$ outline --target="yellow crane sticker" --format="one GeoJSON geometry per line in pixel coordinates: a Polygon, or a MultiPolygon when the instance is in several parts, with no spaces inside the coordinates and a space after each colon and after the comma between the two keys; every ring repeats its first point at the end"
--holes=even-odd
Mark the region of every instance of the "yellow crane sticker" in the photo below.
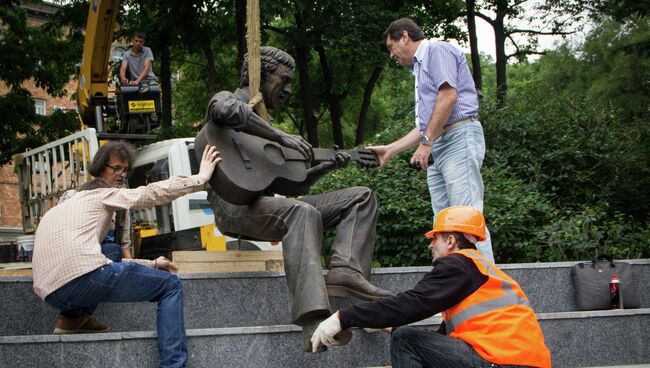
{"type": "Polygon", "coordinates": [[[154,100],[142,100],[140,101],[129,101],[128,103],[129,113],[155,112],[155,105],[154,100]]]}

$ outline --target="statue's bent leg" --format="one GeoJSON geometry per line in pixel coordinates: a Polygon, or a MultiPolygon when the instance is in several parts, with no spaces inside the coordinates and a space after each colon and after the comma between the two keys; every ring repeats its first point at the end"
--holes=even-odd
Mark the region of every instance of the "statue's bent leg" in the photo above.
{"type": "Polygon", "coordinates": [[[243,206],[230,204],[212,193],[211,200],[217,226],[222,232],[233,233],[268,241],[282,241],[284,265],[288,286],[293,299],[292,314],[292,324],[303,325],[307,322],[330,314],[328,299],[320,261],[320,252],[323,232],[321,215],[313,206],[291,198],[261,197],[249,205],[243,206]]]}

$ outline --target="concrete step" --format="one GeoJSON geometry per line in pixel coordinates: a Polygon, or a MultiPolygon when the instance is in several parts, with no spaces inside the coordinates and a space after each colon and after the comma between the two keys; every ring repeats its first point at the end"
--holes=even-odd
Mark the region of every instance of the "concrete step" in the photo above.
{"type": "MultiPolygon", "coordinates": [[[[265,272],[223,273],[195,273],[181,274],[185,290],[185,307],[186,325],[188,329],[253,326],[281,325],[290,323],[290,298],[283,271],[265,272]]],[[[33,293],[31,277],[22,276],[0,277],[0,335],[22,335],[51,333],[57,312],[45,304],[33,293]]],[[[521,284],[537,313],[574,311],[575,307],[570,273],[570,269],[576,262],[556,263],[508,264],[499,266],[521,284]]],[[[113,331],[155,330],[155,303],[131,303],[126,304],[101,304],[95,315],[110,325],[113,331]]],[[[372,270],[371,281],[380,287],[397,292],[412,288],[431,267],[409,267],[405,268],[381,268],[372,270]]],[[[650,307],[650,259],[631,261],[641,297],[642,307],[650,307]]],[[[332,298],[331,306],[334,311],[357,300],[332,298]]]]}
{"type": "MultiPolygon", "coordinates": [[[[190,355],[188,367],[302,367],[373,367],[390,365],[388,335],[383,333],[368,334],[359,329],[355,330],[352,342],[346,347],[332,348],[327,352],[320,354],[302,353],[299,328],[293,325],[275,325],[271,326],[196,329],[187,330],[190,355]]],[[[650,339],[650,309],[616,310],[588,312],[571,312],[543,313],[538,315],[545,337],[546,342],[552,354],[553,366],[557,368],[645,364],[650,363],[650,350],[647,343],[650,339]]],[[[96,367],[128,367],[139,368],[156,367],[158,358],[154,331],[141,331],[98,334],[64,335],[0,336],[0,359],[4,366],[20,368],[43,367],[53,368],[96,367]]],[[[414,325],[423,328],[436,328],[440,321],[440,317],[433,317],[414,325]]]]}

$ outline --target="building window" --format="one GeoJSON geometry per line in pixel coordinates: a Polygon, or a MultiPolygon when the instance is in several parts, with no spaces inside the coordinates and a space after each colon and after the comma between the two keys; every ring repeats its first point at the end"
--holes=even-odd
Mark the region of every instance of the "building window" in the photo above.
{"type": "Polygon", "coordinates": [[[36,114],[41,115],[46,115],[46,101],[41,99],[35,99],[34,101],[36,110],[36,114]]]}

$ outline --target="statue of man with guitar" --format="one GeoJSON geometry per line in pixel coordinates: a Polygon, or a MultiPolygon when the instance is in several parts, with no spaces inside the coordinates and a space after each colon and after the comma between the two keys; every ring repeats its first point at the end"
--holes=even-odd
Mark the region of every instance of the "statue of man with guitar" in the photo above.
{"type": "MultiPolygon", "coordinates": [[[[370,150],[330,150],[314,148],[300,136],[288,134],[271,126],[249,107],[249,84],[247,63],[243,63],[240,87],[233,93],[224,90],[214,95],[208,106],[204,124],[195,141],[195,152],[202,152],[205,145],[215,145],[221,154],[222,161],[210,180],[209,200],[214,211],[216,225],[223,233],[270,241],[282,241],[285,271],[289,288],[293,298],[292,322],[303,327],[302,342],[304,351],[311,351],[310,338],[317,325],[331,314],[328,296],[355,297],[365,300],[376,300],[394,295],[389,291],[378,288],[367,281],[371,268],[378,213],[378,201],[375,193],[366,187],[353,187],[317,195],[306,195],[313,183],[329,171],[347,166],[350,159],[368,166],[378,166],[377,157],[370,150]],[[320,259],[323,230],[336,228],[336,238],[331,250],[330,271],[323,278],[320,259]]],[[[285,52],[273,47],[261,47],[261,90],[266,107],[279,108],[290,93],[295,63],[293,58],[285,52]]],[[[347,330],[347,335],[337,336],[343,345],[352,337],[347,330]]]]}

